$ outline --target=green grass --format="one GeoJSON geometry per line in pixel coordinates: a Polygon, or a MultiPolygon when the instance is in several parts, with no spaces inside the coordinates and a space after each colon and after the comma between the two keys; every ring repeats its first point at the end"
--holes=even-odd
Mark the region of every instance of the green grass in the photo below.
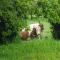
{"type": "Polygon", "coordinates": [[[50,39],[51,40],[47,39],[38,40],[40,39],[37,40],[35,39],[33,40],[25,41],[21,41],[18,43],[14,43],[0,46],[0,60],[60,60],[60,41],[58,41],[50,39]]]}
{"type": "Polygon", "coordinates": [[[12,44],[1,45],[0,48],[0,60],[60,60],[60,41],[59,41],[52,39],[52,35],[50,27],[52,26],[50,24],[47,20],[46,22],[43,18],[42,20],[40,19],[41,20],[40,23],[42,23],[44,25],[44,29],[42,35],[43,39],[39,39],[41,40],[37,39],[37,38],[32,40],[30,39],[27,41],[23,41],[21,40],[17,37],[16,36],[15,42],[11,43],[12,44]],[[49,38],[44,38],[47,37],[49,38]]]}

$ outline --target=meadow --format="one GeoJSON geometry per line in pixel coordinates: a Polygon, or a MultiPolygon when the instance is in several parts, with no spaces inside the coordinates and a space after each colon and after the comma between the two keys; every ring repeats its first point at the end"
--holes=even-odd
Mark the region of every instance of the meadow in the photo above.
{"type": "Polygon", "coordinates": [[[10,44],[0,46],[0,60],[60,60],[60,41],[58,41],[51,39],[44,39],[38,40],[40,39],[35,39],[33,40],[25,41],[21,41],[10,44]]]}
{"type": "Polygon", "coordinates": [[[60,0],[1,0],[0,3],[0,60],[60,60],[60,0]],[[29,31],[29,24],[34,23],[36,22],[37,24],[37,22],[43,24],[44,28],[43,32],[41,34],[41,39],[36,38],[32,39],[28,39],[24,41],[20,38],[21,36],[19,35],[21,30],[25,27],[26,29],[27,27],[29,31]],[[53,35],[56,37],[54,38],[59,38],[59,41],[58,39],[54,39],[53,35]]]}
{"type": "Polygon", "coordinates": [[[60,60],[60,41],[56,40],[52,38],[52,34],[50,28],[51,27],[50,23],[49,23],[46,21],[41,21],[39,22],[43,23],[44,27],[44,30],[42,34],[42,39],[35,38],[33,39],[34,40],[30,39],[26,41],[22,41],[19,37],[18,35],[13,43],[10,43],[5,45],[1,45],[0,48],[0,60],[60,60]]]}

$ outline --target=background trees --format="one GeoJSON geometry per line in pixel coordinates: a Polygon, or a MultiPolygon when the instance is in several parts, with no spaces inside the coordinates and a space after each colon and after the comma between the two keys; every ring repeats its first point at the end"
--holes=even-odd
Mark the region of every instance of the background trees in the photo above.
{"type": "Polygon", "coordinates": [[[7,40],[14,36],[17,32],[19,28],[23,28],[23,27],[27,26],[27,20],[29,20],[28,16],[29,17],[30,16],[31,21],[35,15],[36,18],[42,17],[45,18],[47,18],[49,22],[53,23],[53,25],[58,24],[60,24],[60,5],[59,0],[53,0],[55,1],[51,0],[41,0],[43,1],[39,0],[1,0],[0,3],[0,42],[6,41],[7,40]]]}

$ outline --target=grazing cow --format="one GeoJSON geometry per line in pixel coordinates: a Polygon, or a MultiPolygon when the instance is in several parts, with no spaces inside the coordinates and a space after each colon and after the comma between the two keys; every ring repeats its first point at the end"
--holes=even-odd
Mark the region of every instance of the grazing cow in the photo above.
{"type": "Polygon", "coordinates": [[[28,37],[34,38],[38,36],[40,38],[41,37],[41,33],[43,30],[44,29],[42,23],[41,25],[38,23],[34,23],[36,24],[31,24],[30,26],[30,30],[29,31],[25,29],[27,28],[22,29],[21,33],[20,34],[21,39],[25,40],[29,38],[28,37]]]}
{"type": "Polygon", "coordinates": [[[20,34],[21,39],[25,40],[28,39],[29,35],[29,32],[24,29],[26,28],[22,29],[21,33],[20,34]]]}

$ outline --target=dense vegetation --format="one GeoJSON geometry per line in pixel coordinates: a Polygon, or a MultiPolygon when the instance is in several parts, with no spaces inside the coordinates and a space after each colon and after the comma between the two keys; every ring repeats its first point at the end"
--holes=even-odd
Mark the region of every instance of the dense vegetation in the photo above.
{"type": "Polygon", "coordinates": [[[60,39],[60,0],[0,0],[0,44],[4,44],[2,45],[0,45],[0,60],[60,60],[60,41],[59,42],[58,39],[53,39],[55,38],[59,38],[59,41],[60,39]],[[33,39],[29,39],[26,41],[22,41],[22,38],[21,40],[19,35],[18,35],[21,29],[25,27],[29,28],[28,25],[29,24],[32,22],[38,22],[43,24],[44,28],[44,29],[41,36],[42,36],[42,39],[35,38],[32,40],[33,39]],[[6,45],[5,44],[5,43],[10,43],[6,45]],[[10,42],[14,41],[13,42],[13,43],[10,44],[11,43],[10,42]],[[53,32],[53,37],[52,35],[53,32]]]}
{"type": "Polygon", "coordinates": [[[7,40],[10,40],[10,38],[14,38],[12,37],[16,35],[18,30],[20,29],[18,28],[22,28],[26,26],[27,26],[27,20],[31,19],[31,21],[34,17],[35,16],[37,18],[42,17],[43,18],[47,18],[49,22],[51,22],[53,25],[54,27],[54,24],[60,24],[60,5],[59,0],[53,0],[55,1],[51,0],[41,0],[43,1],[39,0],[8,0],[4,1],[6,0],[1,0],[0,3],[0,42],[3,42],[7,40]]]}
{"type": "MultiPolygon", "coordinates": [[[[37,40],[35,39],[33,40],[22,42],[19,41],[19,43],[14,43],[6,45],[0,46],[0,60],[60,60],[60,41],[56,41],[51,39],[47,39],[46,41],[46,39],[42,40],[38,40],[37,38],[37,40]]],[[[17,38],[17,40],[18,40],[18,39],[17,38]]]]}

